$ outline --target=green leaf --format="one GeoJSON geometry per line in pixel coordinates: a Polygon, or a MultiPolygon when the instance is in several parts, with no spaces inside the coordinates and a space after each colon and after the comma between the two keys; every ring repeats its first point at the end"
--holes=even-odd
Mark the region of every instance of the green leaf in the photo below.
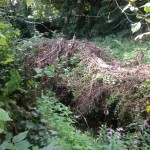
{"type": "Polygon", "coordinates": [[[144,17],[139,14],[136,15],[137,19],[144,19],[142,18],[144,17]]]}
{"type": "Polygon", "coordinates": [[[4,130],[4,121],[1,121],[0,119],[0,132],[1,134],[4,130]]]}
{"type": "Polygon", "coordinates": [[[35,124],[31,121],[26,121],[26,127],[29,129],[33,129],[35,126],[35,124]]]}
{"type": "Polygon", "coordinates": [[[55,67],[54,65],[50,65],[52,66],[48,66],[48,70],[53,71],[54,73],[55,67]]]}
{"type": "Polygon", "coordinates": [[[137,12],[138,10],[138,8],[133,6],[129,8],[131,9],[130,10],[133,12],[137,12]]]}
{"type": "Polygon", "coordinates": [[[12,133],[7,133],[5,137],[7,139],[5,141],[11,142],[12,137],[12,133]]]}
{"type": "Polygon", "coordinates": [[[4,61],[0,62],[3,64],[7,64],[14,61],[15,60],[11,57],[9,58],[8,58],[4,61]]]}
{"type": "Polygon", "coordinates": [[[44,73],[50,77],[54,77],[55,75],[55,71],[54,73],[55,69],[54,65],[52,65],[44,69],[44,73]]]}
{"type": "Polygon", "coordinates": [[[8,142],[9,141],[4,141],[0,146],[0,150],[7,150],[5,149],[10,150],[14,149],[14,148],[13,144],[8,142]]]}
{"type": "Polygon", "coordinates": [[[77,150],[82,150],[84,148],[78,144],[76,144],[76,145],[72,147],[77,150]]]}
{"type": "Polygon", "coordinates": [[[136,22],[138,23],[131,24],[131,29],[132,33],[134,33],[138,31],[141,27],[141,22],[136,22]]]}
{"type": "Polygon", "coordinates": [[[33,148],[32,146],[32,150],[42,150],[37,147],[39,146],[34,146],[33,148]]]}
{"type": "Polygon", "coordinates": [[[6,96],[15,91],[19,89],[20,87],[21,78],[17,70],[16,69],[12,69],[10,72],[10,77],[11,75],[10,80],[7,84],[6,82],[6,87],[5,87],[3,95],[6,96]]]}
{"type": "Polygon", "coordinates": [[[2,8],[7,6],[7,1],[5,0],[0,0],[0,7],[2,8]]]}
{"type": "Polygon", "coordinates": [[[46,70],[43,72],[47,75],[49,75],[47,76],[53,78],[55,75],[55,73],[51,71],[47,70],[46,70]]]}
{"type": "Polygon", "coordinates": [[[3,121],[12,121],[12,120],[9,116],[7,112],[0,108],[0,120],[3,121]]]}
{"type": "Polygon", "coordinates": [[[27,140],[22,140],[24,141],[21,141],[15,144],[16,146],[16,150],[29,150],[30,144],[27,140]]]}
{"type": "Polygon", "coordinates": [[[34,68],[35,72],[38,74],[42,73],[43,69],[38,68],[34,68]]]}
{"type": "Polygon", "coordinates": [[[24,131],[26,132],[19,133],[18,135],[14,136],[12,141],[15,143],[19,142],[25,139],[28,133],[28,131],[24,131]]]}
{"type": "Polygon", "coordinates": [[[144,6],[144,10],[147,14],[148,13],[150,12],[150,2],[149,2],[145,4],[144,6]]]}
{"type": "Polygon", "coordinates": [[[54,150],[54,144],[52,143],[47,146],[42,149],[44,150],[54,150]]]}
{"type": "Polygon", "coordinates": [[[34,2],[34,0],[26,0],[27,7],[31,6],[34,2]]]}
{"type": "Polygon", "coordinates": [[[1,36],[0,39],[0,46],[1,46],[0,50],[7,50],[9,46],[8,45],[6,39],[6,37],[5,36],[1,36]]]}

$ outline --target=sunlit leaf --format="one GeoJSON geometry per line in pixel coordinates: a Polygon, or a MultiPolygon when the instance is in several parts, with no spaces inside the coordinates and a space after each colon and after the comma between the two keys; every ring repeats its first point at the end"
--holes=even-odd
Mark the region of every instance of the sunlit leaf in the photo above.
{"type": "Polygon", "coordinates": [[[0,133],[4,131],[4,125],[6,121],[12,121],[12,119],[11,119],[6,111],[0,108],[0,133]]]}
{"type": "Polygon", "coordinates": [[[0,120],[3,121],[12,121],[12,119],[11,119],[6,111],[0,108],[0,120]]]}
{"type": "Polygon", "coordinates": [[[121,11],[124,12],[132,6],[133,5],[129,4],[125,7],[123,7],[125,8],[121,11]]]}
{"type": "Polygon", "coordinates": [[[138,14],[135,16],[139,19],[140,19],[144,18],[139,14],[138,14]]]}
{"type": "Polygon", "coordinates": [[[141,22],[136,22],[138,23],[131,24],[131,29],[132,33],[134,33],[138,31],[141,27],[141,22]]]}
{"type": "Polygon", "coordinates": [[[2,8],[7,6],[7,1],[5,0],[0,0],[0,7],[2,8]]]}
{"type": "Polygon", "coordinates": [[[146,106],[146,109],[147,113],[150,113],[150,105],[146,106]]]}
{"type": "Polygon", "coordinates": [[[2,46],[2,48],[0,48],[0,50],[5,50],[9,47],[6,40],[6,37],[1,36],[0,39],[0,46],[2,46]]]}
{"type": "Polygon", "coordinates": [[[8,58],[4,61],[0,62],[3,64],[7,64],[14,61],[14,59],[10,57],[11,58],[8,58]]]}
{"type": "Polygon", "coordinates": [[[129,8],[131,9],[130,10],[133,12],[137,12],[138,10],[138,8],[133,6],[129,8]]]}
{"type": "Polygon", "coordinates": [[[144,7],[144,11],[148,13],[150,12],[150,2],[149,2],[145,4],[144,7]]]}
{"type": "Polygon", "coordinates": [[[27,7],[31,6],[34,2],[34,0],[26,0],[27,7]]]}

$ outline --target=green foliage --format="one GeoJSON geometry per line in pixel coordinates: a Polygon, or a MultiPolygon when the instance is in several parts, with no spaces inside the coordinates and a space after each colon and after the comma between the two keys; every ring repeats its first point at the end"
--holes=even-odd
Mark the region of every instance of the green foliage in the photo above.
{"type": "Polygon", "coordinates": [[[149,44],[148,42],[144,42],[138,43],[135,42],[127,36],[125,39],[124,36],[127,33],[117,33],[120,35],[110,35],[103,38],[96,38],[92,40],[96,45],[100,47],[104,47],[108,49],[104,52],[106,52],[110,58],[112,58],[123,61],[129,60],[133,60],[134,58],[140,50],[144,52],[144,56],[143,61],[144,62],[148,64],[150,63],[149,58],[150,60],[149,44]]]}
{"type": "Polygon", "coordinates": [[[31,6],[33,4],[34,0],[26,0],[27,7],[31,6]]]}
{"type": "MultiPolygon", "coordinates": [[[[20,87],[21,78],[17,70],[15,69],[10,69],[11,67],[13,68],[10,63],[14,61],[14,49],[13,51],[15,44],[16,46],[17,40],[18,35],[19,37],[19,32],[18,30],[14,30],[11,24],[6,24],[2,22],[0,22],[0,69],[1,67],[0,74],[1,74],[0,79],[1,83],[0,84],[1,88],[0,89],[0,106],[6,107],[8,103],[6,102],[10,101],[9,94],[10,94],[19,89],[20,87]],[[9,81],[9,77],[8,73],[10,70],[10,79],[9,81]]],[[[11,101],[11,103],[16,103],[12,101],[11,101]]]]}
{"type": "Polygon", "coordinates": [[[126,14],[125,11],[128,9],[135,14],[138,20],[138,22],[134,23],[130,20],[128,19],[130,18],[126,18],[131,22],[131,29],[132,33],[134,33],[140,30],[143,25],[142,26],[142,22],[146,22],[143,24],[146,24],[147,28],[146,34],[143,33],[139,35],[135,38],[135,40],[140,39],[140,40],[146,35],[150,36],[148,35],[150,35],[149,29],[150,23],[149,19],[150,19],[149,17],[150,13],[149,15],[150,11],[150,2],[146,0],[144,1],[143,2],[143,3],[139,5],[138,2],[138,0],[131,1],[129,0],[128,2],[129,4],[121,11],[126,14]],[[145,3],[145,5],[142,4],[145,3]],[[141,5],[143,6],[140,6],[141,5]]]}
{"type": "Polygon", "coordinates": [[[144,6],[144,10],[146,13],[150,13],[150,2],[146,3],[144,6]]]}
{"type": "MultiPolygon", "coordinates": [[[[52,1],[47,1],[43,0],[45,1],[38,0],[34,1],[34,0],[26,0],[27,4],[27,6],[30,6],[32,11],[31,17],[37,20],[43,21],[46,22],[52,22],[52,20],[56,19],[59,15],[60,13],[57,6],[55,8],[55,3],[59,5],[61,5],[62,2],[56,3],[58,2],[52,1]],[[34,5],[30,5],[33,3],[34,2],[34,5]],[[50,11],[47,11],[48,10],[50,11]]],[[[51,30],[50,28],[49,30],[51,30]]]]}
{"type": "MultiPolygon", "coordinates": [[[[123,21],[124,17],[118,8],[117,10],[115,1],[109,1],[103,0],[96,3],[92,1],[77,1],[63,0],[59,1],[59,3],[56,1],[45,1],[38,0],[34,1],[34,5],[30,5],[33,3],[33,0],[26,0],[28,6],[31,6],[32,12],[32,16],[29,16],[39,21],[50,22],[52,26],[59,27],[60,27],[62,32],[66,35],[71,38],[74,34],[78,36],[79,37],[87,37],[89,38],[108,33],[112,33],[114,29],[118,28],[118,31],[122,26],[122,29],[129,25],[123,21]]],[[[120,2],[124,5],[123,1],[120,2]]]]}
{"type": "Polygon", "coordinates": [[[7,112],[0,108],[0,133],[4,131],[4,126],[5,128],[4,124],[5,126],[5,122],[9,121],[13,121],[12,120],[9,116],[7,112]]]}
{"type": "Polygon", "coordinates": [[[0,145],[0,149],[3,150],[30,150],[28,149],[37,150],[61,150],[58,148],[59,149],[54,149],[54,147],[55,147],[53,143],[52,143],[47,146],[43,148],[39,148],[38,146],[34,146],[26,139],[27,137],[28,131],[24,131],[26,132],[22,132],[15,136],[11,136],[13,135],[11,133],[7,133],[5,137],[6,138],[4,142],[0,145]]]}
{"type": "Polygon", "coordinates": [[[103,150],[124,150],[128,149],[137,150],[137,149],[148,150],[149,148],[149,140],[148,140],[150,137],[148,128],[143,124],[139,123],[141,124],[131,124],[127,127],[128,131],[127,131],[122,128],[117,128],[116,130],[106,127],[108,126],[102,125],[100,128],[99,135],[97,139],[101,144],[103,150]],[[131,130],[132,132],[129,131],[131,130]],[[136,131],[135,129],[136,127],[136,131]]]}
{"type": "Polygon", "coordinates": [[[8,133],[7,135],[6,133],[6,140],[0,145],[0,149],[3,150],[7,150],[5,149],[10,150],[19,150],[23,149],[24,150],[28,150],[30,146],[30,143],[26,140],[25,139],[27,135],[28,131],[27,131],[20,133],[17,135],[13,137],[12,138],[12,134],[8,133]]]}
{"type": "Polygon", "coordinates": [[[145,80],[139,87],[139,92],[138,93],[140,97],[144,97],[143,96],[148,98],[150,95],[149,91],[150,89],[150,81],[149,80],[145,80]]]}
{"type": "MultiPolygon", "coordinates": [[[[146,126],[141,123],[143,121],[141,116],[145,111],[142,104],[141,110],[136,112],[138,114],[130,114],[134,119],[133,124],[130,124],[127,130],[130,131],[123,134],[119,131],[112,130],[105,127],[100,128],[100,135],[95,139],[75,128],[75,120],[73,114],[69,108],[60,103],[52,91],[38,99],[38,108],[30,108],[30,103],[25,103],[36,99],[29,96],[35,92],[36,82],[35,80],[40,79],[45,75],[53,79],[55,75],[55,69],[54,65],[43,68],[34,68],[36,75],[34,76],[29,65],[23,72],[22,67],[24,58],[29,55],[34,58],[34,49],[32,46],[32,39],[20,41],[17,38],[19,31],[13,29],[12,25],[3,23],[1,21],[0,26],[0,79],[0,105],[3,109],[0,108],[0,131],[4,131],[7,126],[5,124],[6,122],[14,120],[14,125],[10,122],[8,130],[14,131],[15,137],[7,133],[5,141],[1,135],[3,143],[0,145],[0,149],[15,149],[52,150],[105,150],[112,149],[116,150],[135,149],[141,148],[144,149],[148,149],[149,139],[149,132],[146,126]],[[133,144],[136,139],[141,144],[133,144]],[[26,70],[29,77],[22,74],[26,72],[26,70]],[[5,110],[7,110],[11,116],[10,118],[5,110]],[[9,69],[17,67],[19,69],[9,69]],[[142,133],[140,137],[138,132],[142,133]],[[26,91],[22,90],[26,87],[26,91]],[[28,101],[27,97],[31,97],[28,101]],[[8,74],[10,70],[10,77],[8,74]],[[43,118],[42,119],[40,113],[41,113],[43,118]],[[131,129],[134,133],[130,132],[131,129]]],[[[112,1],[105,1],[105,0],[94,3],[91,1],[85,1],[84,4],[80,1],[62,1],[58,3],[55,1],[27,0],[28,10],[33,9],[33,16],[39,21],[49,21],[58,26],[62,26],[62,31],[72,37],[73,33],[81,37],[94,37],[103,33],[106,31],[108,32],[115,27],[117,22],[122,20],[121,13],[116,13],[120,11],[113,11],[116,7],[112,1]],[[34,1],[35,5],[32,5],[34,1]]],[[[135,43],[119,37],[111,36],[113,37],[106,37],[103,39],[96,39],[96,42],[105,47],[112,49],[107,53],[112,57],[121,60],[133,59],[139,49],[145,52],[146,56],[144,61],[148,63],[149,54],[148,47],[145,43],[135,44],[135,43]]],[[[73,83],[71,81],[84,76],[84,70],[85,66],[80,65],[81,58],[77,56],[68,61],[65,57],[65,64],[61,64],[64,75],[70,79],[69,83],[73,83]],[[66,67],[68,62],[71,67],[66,67]]],[[[12,21],[14,25],[19,26],[17,20],[24,22],[20,26],[26,29],[25,23],[33,23],[26,20],[29,12],[26,13],[26,5],[21,5],[23,1],[19,1],[17,6],[12,6],[14,12],[8,18],[12,17],[12,21]]],[[[149,83],[145,81],[139,88],[138,98],[141,99],[141,104],[145,103],[142,98],[149,98],[149,83]]],[[[113,110],[118,120],[124,119],[124,116],[120,113],[118,113],[127,108],[121,99],[116,108],[113,110]]],[[[98,75],[96,79],[100,82],[104,79],[104,84],[110,84],[110,80],[114,85],[117,81],[109,76],[102,77],[98,75]]],[[[111,106],[118,101],[117,93],[111,95],[107,102],[107,106],[111,106]]],[[[135,32],[140,29],[142,21],[134,24],[132,30],[135,32]]],[[[149,3],[143,7],[145,12],[149,13],[149,3]]],[[[86,82],[92,80],[87,74],[84,80],[80,80],[86,82]]],[[[77,93],[74,88],[73,95],[77,97],[77,93]]],[[[131,106],[135,106],[135,102],[132,101],[131,106]]],[[[38,43],[35,35],[35,41],[38,43]]],[[[131,10],[136,11],[136,8],[131,10]]]]}
{"type": "Polygon", "coordinates": [[[36,73],[36,75],[34,77],[36,78],[44,76],[44,74],[48,76],[49,77],[53,78],[55,75],[55,71],[54,73],[55,69],[54,65],[50,65],[52,66],[45,67],[44,69],[38,68],[34,68],[34,69],[36,73]]]}
{"type": "Polygon", "coordinates": [[[16,44],[15,41],[15,37],[16,39],[19,34],[19,31],[18,30],[14,30],[11,24],[6,24],[2,22],[0,22],[0,64],[6,64],[10,62],[14,61],[12,50],[13,47],[12,46],[16,44]]]}
{"type": "Polygon", "coordinates": [[[6,7],[8,0],[0,0],[0,7],[6,7]]]}
{"type": "Polygon", "coordinates": [[[0,108],[0,120],[3,121],[11,121],[11,118],[9,117],[7,112],[0,108]]]}
{"type": "Polygon", "coordinates": [[[141,22],[136,22],[138,23],[131,24],[131,29],[132,33],[134,33],[138,31],[141,27],[141,22]]]}
{"type": "Polygon", "coordinates": [[[54,94],[55,93],[50,92],[45,96],[43,95],[38,101],[38,108],[42,114],[44,118],[48,121],[48,126],[57,131],[58,133],[57,138],[55,142],[56,145],[62,145],[65,149],[66,150],[99,150],[99,145],[96,145],[96,144],[93,139],[89,137],[85,134],[80,133],[80,131],[77,131],[72,124],[74,121],[71,117],[72,112],[67,107],[60,103],[59,103],[54,94]]]}
{"type": "Polygon", "coordinates": [[[122,128],[118,128],[121,130],[116,131],[112,129],[107,128],[106,126],[102,125],[102,127],[100,127],[100,129],[98,139],[100,142],[103,150],[125,150],[126,148],[125,141],[123,140],[123,136],[121,132],[124,130],[122,128]]]}
{"type": "Polygon", "coordinates": [[[3,94],[5,96],[7,96],[11,93],[19,89],[20,87],[21,78],[17,70],[13,69],[10,71],[10,81],[6,83],[3,94]]]}
{"type": "Polygon", "coordinates": [[[127,127],[128,132],[127,130],[126,135],[124,138],[123,138],[126,144],[131,149],[135,150],[140,148],[144,150],[148,150],[149,148],[149,146],[150,142],[149,144],[150,133],[147,122],[147,120],[143,121],[145,122],[139,122],[141,121],[135,122],[133,123],[128,126],[127,127]]]}

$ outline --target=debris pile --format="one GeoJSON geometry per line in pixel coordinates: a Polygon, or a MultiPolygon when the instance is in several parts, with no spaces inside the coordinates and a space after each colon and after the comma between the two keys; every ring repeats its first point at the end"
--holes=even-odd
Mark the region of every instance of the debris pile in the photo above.
{"type": "Polygon", "coordinates": [[[112,58],[108,57],[107,52],[111,50],[109,49],[97,47],[94,44],[84,40],[83,41],[79,40],[74,36],[71,40],[67,40],[63,38],[57,39],[45,39],[45,40],[39,49],[38,55],[35,56],[30,62],[29,66],[30,69],[37,68],[44,68],[53,65],[55,68],[55,83],[50,78],[44,78],[44,81],[41,81],[40,84],[45,81],[51,84],[51,88],[56,92],[61,101],[65,104],[70,106],[75,113],[83,115],[93,113],[100,113],[106,116],[113,115],[110,114],[112,105],[116,105],[116,113],[124,118],[125,121],[130,118],[126,118],[126,112],[133,113],[136,106],[140,108],[145,107],[145,103],[149,102],[149,98],[145,96],[141,96],[140,87],[146,82],[150,79],[150,66],[143,64],[140,59],[140,63],[136,60],[125,62],[121,62],[117,61],[112,58]],[[115,97],[114,100],[110,101],[112,95],[115,97]]]}

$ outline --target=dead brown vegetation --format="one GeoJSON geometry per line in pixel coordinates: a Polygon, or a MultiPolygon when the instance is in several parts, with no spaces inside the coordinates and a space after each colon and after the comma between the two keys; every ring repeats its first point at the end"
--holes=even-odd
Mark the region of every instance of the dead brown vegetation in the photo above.
{"type": "Polygon", "coordinates": [[[136,61],[123,62],[119,62],[107,56],[106,51],[109,51],[109,49],[97,47],[92,43],[85,40],[81,41],[74,36],[72,40],[66,40],[63,38],[53,40],[49,39],[45,39],[43,43],[39,49],[39,54],[30,60],[27,67],[31,70],[35,67],[43,68],[46,66],[55,65],[56,78],[51,80],[45,76],[44,80],[41,80],[36,92],[40,93],[41,90],[46,89],[46,85],[49,85],[57,94],[62,102],[66,104],[71,106],[73,111],[79,114],[85,115],[93,112],[102,112],[105,116],[109,116],[110,112],[111,111],[107,102],[111,95],[115,95],[117,100],[116,108],[118,111],[117,113],[124,118],[125,121],[130,119],[126,117],[126,112],[132,113],[135,111],[135,107],[139,107],[138,109],[144,106],[144,102],[146,103],[150,99],[140,95],[139,88],[142,83],[150,79],[150,66],[141,63],[132,65],[136,61]],[[81,59],[74,67],[70,62],[77,57],[81,59]],[[68,73],[65,73],[64,68],[69,69],[68,73]],[[63,67],[59,67],[59,64],[63,64],[63,67]],[[122,101],[121,105],[119,101],[122,101]],[[120,108],[117,108],[118,104],[120,108]],[[65,60],[62,58],[65,57],[65,60]],[[142,99],[142,101],[140,100],[137,99],[142,99]]]}

